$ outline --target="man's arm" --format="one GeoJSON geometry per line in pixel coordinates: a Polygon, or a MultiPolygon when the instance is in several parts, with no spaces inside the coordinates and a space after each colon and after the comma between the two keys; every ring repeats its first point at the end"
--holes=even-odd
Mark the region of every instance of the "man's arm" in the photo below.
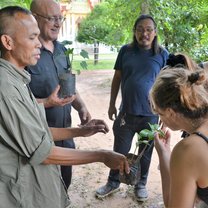
{"type": "Polygon", "coordinates": [[[76,97],[72,103],[73,108],[78,112],[81,122],[81,125],[83,125],[87,123],[91,120],[91,116],[87,108],[79,94],[77,90],[76,92],[76,97]]]}
{"type": "Polygon", "coordinates": [[[94,119],[82,126],[75,128],[50,128],[54,141],[57,141],[66,139],[76,137],[85,137],[93,135],[99,132],[103,133],[107,133],[109,130],[109,129],[106,123],[102,120],[96,119],[94,119]]]}
{"type": "Polygon", "coordinates": [[[125,156],[121,154],[112,151],[102,150],[89,151],[85,150],[75,150],[67,148],[63,148],[55,146],[53,146],[48,156],[43,162],[43,164],[48,165],[48,164],[67,165],[65,166],[72,165],[77,165],[90,163],[97,162],[101,162],[105,164],[107,166],[112,169],[118,169],[122,175],[124,172],[129,173],[129,168],[128,163],[125,156]]]}
{"type": "Polygon", "coordinates": [[[116,103],[117,96],[119,91],[121,80],[121,71],[119,70],[115,70],[114,76],[112,81],[111,90],[110,103],[108,111],[109,118],[112,120],[113,120],[113,115],[114,115],[116,119],[117,115],[117,110],[115,105],[116,103]]]}

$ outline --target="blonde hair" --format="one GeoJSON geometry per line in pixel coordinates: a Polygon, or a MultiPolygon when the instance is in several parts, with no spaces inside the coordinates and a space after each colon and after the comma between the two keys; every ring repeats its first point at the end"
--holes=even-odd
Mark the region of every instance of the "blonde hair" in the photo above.
{"type": "Polygon", "coordinates": [[[172,67],[174,68],[169,67],[161,71],[158,76],[150,92],[150,101],[154,112],[155,106],[162,109],[171,108],[187,117],[192,118],[199,118],[204,116],[208,111],[208,93],[205,87],[207,82],[207,74],[205,70],[201,69],[196,71],[193,67],[194,72],[188,70],[184,67],[172,67]]]}

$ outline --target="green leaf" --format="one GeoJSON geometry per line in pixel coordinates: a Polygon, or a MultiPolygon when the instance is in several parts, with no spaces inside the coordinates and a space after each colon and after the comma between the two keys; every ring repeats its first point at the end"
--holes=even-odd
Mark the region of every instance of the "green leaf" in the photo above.
{"type": "Polygon", "coordinates": [[[83,69],[87,69],[87,65],[86,61],[82,61],[81,60],[80,65],[82,68],[83,69]]]}
{"type": "Polygon", "coordinates": [[[157,131],[161,137],[165,137],[165,133],[161,130],[157,130],[157,131]]]}
{"type": "Polygon", "coordinates": [[[140,143],[149,144],[149,141],[148,140],[144,140],[140,143]]]}
{"type": "Polygon", "coordinates": [[[141,144],[148,144],[149,146],[149,140],[138,140],[136,143],[136,147],[137,147],[141,144]]]}
{"type": "Polygon", "coordinates": [[[148,135],[151,131],[147,129],[144,129],[140,131],[139,134],[141,137],[142,138],[146,138],[144,137],[148,138],[148,135]]]}
{"type": "Polygon", "coordinates": [[[88,52],[87,51],[82,49],[80,53],[80,55],[84,58],[89,59],[88,52]]]}
{"type": "Polygon", "coordinates": [[[148,124],[151,130],[155,130],[153,128],[153,125],[149,123],[148,124]]]}
{"type": "Polygon", "coordinates": [[[71,41],[65,40],[61,42],[64,46],[70,45],[74,42],[71,41]]]}
{"type": "Polygon", "coordinates": [[[151,131],[157,131],[159,129],[159,125],[157,124],[152,124],[148,123],[148,124],[150,127],[151,131]]]}
{"type": "Polygon", "coordinates": [[[71,54],[73,54],[74,48],[70,48],[66,50],[65,54],[68,56],[71,54]]]}
{"type": "Polygon", "coordinates": [[[153,131],[148,134],[148,138],[149,140],[153,140],[154,138],[154,133],[156,132],[153,131]]]}
{"type": "Polygon", "coordinates": [[[149,129],[144,129],[140,131],[137,135],[137,139],[138,143],[136,144],[137,146],[142,143],[146,143],[144,142],[154,140],[154,136],[155,132],[158,132],[161,137],[164,137],[165,135],[163,131],[161,129],[160,131],[160,126],[157,124],[152,124],[148,123],[150,127],[150,131],[149,129]],[[148,138],[148,140],[143,140],[144,138],[148,138]]]}

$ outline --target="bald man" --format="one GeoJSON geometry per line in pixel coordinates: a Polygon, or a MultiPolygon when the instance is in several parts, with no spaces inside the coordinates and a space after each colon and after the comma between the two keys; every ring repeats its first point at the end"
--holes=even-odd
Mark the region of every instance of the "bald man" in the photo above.
{"type": "Polygon", "coordinates": [[[69,199],[59,173],[59,165],[73,165],[84,164],[94,162],[102,162],[111,168],[120,169],[122,174],[125,169],[128,174],[129,170],[127,162],[124,156],[110,151],[99,150],[95,151],[84,151],[58,147],[54,145],[54,141],[71,137],[84,136],[90,136],[97,132],[102,132],[106,133],[108,129],[104,122],[100,120],[92,120],[87,124],[80,128],[48,128],[44,115],[44,109],[37,102],[30,90],[28,84],[30,80],[30,75],[23,69],[28,65],[35,65],[40,57],[40,52],[41,44],[38,38],[40,32],[36,21],[32,14],[28,10],[15,6],[0,9],[0,48],[1,52],[0,65],[0,198],[1,208],[63,208],[69,206],[69,199]]]}
{"type": "MultiPolygon", "coordinates": [[[[71,119],[71,105],[78,112],[82,125],[90,121],[91,116],[86,107],[78,92],[76,92],[76,96],[69,97],[64,99],[60,99],[58,95],[59,87],[59,82],[58,75],[66,72],[70,65],[70,61],[65,54],[66,48],[61,44],[57,40],[60,29],[64,20],[63,16],[60,9],[60,5],[54,0],[33,0],[31,4],[31,10],[37,21],[40,30],[40,34],[39,39],[42,45],[41,50],[41,54],[40,58],[35,66],[30,66],[26,68],[31,75],[30,87],[33,93],[39,102],[44,104],[46,111],[46,116],[49,127],[70,127],[72,122],[71,119]]],[[[71,166],[61,166],[61,173],[67,189],[71,183],[72,171],[71,166]]],[[[56,146],[71,148],[75,148],[75,144],[72,138],[68,138],[68,140],[64,140],[55,142],[56,146]]]]}

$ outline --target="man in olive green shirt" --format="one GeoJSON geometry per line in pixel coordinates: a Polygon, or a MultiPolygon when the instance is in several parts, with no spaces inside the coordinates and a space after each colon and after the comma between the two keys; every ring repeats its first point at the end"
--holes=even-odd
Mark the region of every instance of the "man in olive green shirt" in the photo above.
{"type": "Polygon", "coordinates": [[[84,126],[79,128],[48,128],[44,115],[44,111],[36,101],[28,86],[30,77],[24,69],[26,65],[35,65],[40,56],[40,49],[41,45],[38,39],[39,31],[36,20],[29,11],[20,7],[15,6],[13,7],[6,7],[0,10],[0,48],[1,52],[0,65],[0,196],[1,208],[65,208],[69,203],[69,199],[60,177],[59,165],[73,165],[84,164],[94,162],[102,162],[109,167],[114,169],[118,169],[123,173],[124,171],[129,172],[129,168],[125,156],[109,151],[102,150],[94,151],[85,151],[69,149],[54,146],[54,141],[71,137],[84,136],[89,136],[99,132],[107,133],[108,129],[104,122],[100,120],[93,120],[84,126]]]}

